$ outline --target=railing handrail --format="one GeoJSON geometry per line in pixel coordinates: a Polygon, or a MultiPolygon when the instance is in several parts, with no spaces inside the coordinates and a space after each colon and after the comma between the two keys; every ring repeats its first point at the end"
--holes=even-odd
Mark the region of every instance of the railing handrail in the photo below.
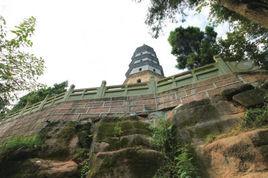
{"type": "Polygon", "coordinates": [[[44,100],[33,104],[25,106],[24,108],[12,113],[8,113],[7,118],[23,115],[34,110],[41,110],[54,104],[66,101],[78,100],[87,99],[98,99],[110,97],[118,97],[119,92],[125,93],[119,97],[125,96],[130,96],[159,93],[173,89],[177,87],[181,87],[188,84],[191,84],[200,80],[197,76],[208,74],[214,74],[215,71],[219,71],[218,75],[226,74],[232,72],[237,72],[236,64],[229,62],[224,62],[220,57],[215,57],[215,63],[210,64],[194,69],[190,71],[185,71],[181,73],[173,75],[157,81],[145,83],[141,83],[124,85],[116,85],[106,86],[106,81],[103,81],[100,87],[96,87],[75,89],[75,85],[71,85],[69,89],[65,92],[45,98],[44,100]],[[185,83],[179,83],[183,81],[185,83]],[[140,91],[140,93],[136,93],[140,91]]]}

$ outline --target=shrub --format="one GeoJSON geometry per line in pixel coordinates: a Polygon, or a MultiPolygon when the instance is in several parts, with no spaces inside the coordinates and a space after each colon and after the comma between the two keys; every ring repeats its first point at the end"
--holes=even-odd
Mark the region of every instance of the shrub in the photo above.
{"type": "Polygon", "coordinates": [[[82,165],[80,172],[80,176],[81,178],[85,178],[87,175],[90,169],[89,162],[86,160],[85,160],[82,165]]]}
{"type": "Polygon", "coordinates": [[[123,133],[122,128],[119,122],[115,125],[114,130],[114,136],[120,137],[123,133]]]}
{"type": "Polygon", "coordinates": [[[177,171],[176,173],[179,178],[187,178],[198,177],[198,173],[197,164],[195,159],[193,149],[189,146],[191,145],[184,145],[179,149],[178,154],[175,158],[176,167],[175,167],[177,171]]]}
{"type": "Polygon", "coordinates": [[[157,178],[166,178],[170,177],[175,178],[183,178],[198,177],[198,168],[195,154],[193,148],[188,144],[179,141],[175,139],[175,133],[171,123],[164,119],[160,119],[151,127],[153,134],[153,143],[165,156],[165,161],[163,166],[159,169],[154,177],[157,178]]]}
{"type": "Polygon", "coordinates": [[[256,108],[247,110],[246,114],[245,115],[244,119],[242,123],[242,127],[245,128],[255,127],[259,127],[263,125],[268,123],[268,106],[265,106],[261,108],[256,108]]]}
{"type": "Polygon", "coordinates": [[[170,122],[169,122],[164,119],[160,119],[153,124],[155,125],[151,125],[150,129],[151,129],[153,134],[152,135],[152,143],[155,147],[164,152],[165,152],[165,146],[167,146],[167,144],[170,138],[171,132],[171,126],[170,122]]]}
{"type": "Polygon", "coordinates": [[[0,145],[0,151],[1,153],[6,152],[11,150],[15,150],[21,148],[33,148],[37,146],[41,145],[42,142],[39,136],[40,135],[34,135],[30,136],[15,136],[10,138],[0,145]]]}
{"type": "Polygon", "coordinates": [[[205,138],[205,143],[210,143],[216,139],[217,135],[215,133],[212,133],[208,134],[205,138]]]}

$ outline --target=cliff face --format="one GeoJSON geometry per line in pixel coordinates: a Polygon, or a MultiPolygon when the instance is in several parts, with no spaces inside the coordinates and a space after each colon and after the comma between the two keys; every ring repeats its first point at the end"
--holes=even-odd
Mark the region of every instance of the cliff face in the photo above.
{"type": "Polygon", "coordinates": [[[268,81],[255,88],[250,85],[241,85],[235,88],[224,90],[222,94],[210,99],[192,102],[174,109],[169,115],[169,119],[171,119],[176,129],[176,133],[177,137],[180,141],[189,142],[194,146],[199,159],[200,167],[203,177],[221,178],[230,177],[268,177],[268,109],[267,107],[268,81]],[[257,123],[259,119],[261,122],[257,123]],[[250,107],[251,109],[246,112],[250,107]]]}
{"type": "MultiPolygon", "coordinates": [[[[24,136],[17,136],[1,139],[0,152],[0,177],[25,178],[37,177],[66,178],[84,177],[93,178],[109,177],[114,178],[149,178],[154,176],[159,170],[167,165],[170,157],[172,157],[175,147],[171,148],[164,145],[162,150],[153,142],[163,137],[156,137],[160,132],[156,132],[152,127],[158,120],[163,119],[169,121],[170,125],[166,131],[172,130],[172,141],[180,146],[184,144],[191,145],[195,150],[198,174],[202,177],[268,177],[268,117],[263,119],[261,123],[248,128],[244,127],[245,121],[245,114],[248,108],[262,108],[267,105],[268,83],[261,81],[255,87],[244,84],[223,91],[220,95],[178,106],[172,110],[155,112],[148,115],[123,116],[110,118],[84,118],[80,120],[72,121],[55,120],[51,121],[45,120],[37,121],[38,129],[28,127],[24,136]]],[[[184,177],[177,175],[182,173],[180,167],[185,167],[185,162],[181,161],[171,165],[173,169],[180,169],[172,177],[184,177]]],[[[168,178],[173,174],[164,173],[168,178]]],[[[13,125],[14,133],[17,126],[13,125]]]]}
{"type": "Polygon", "coordinates": [[[200,148],[200,154],[205,164],[207,173],[208,173],[209,177],[221,178],[230,177],[252,178],[253,177],[263,178],[268,177],[268,127],[263,129],[257,129],[253,131],[244,132],[237,135],[217,140],[209,144],[205,145],[200,148]]]}

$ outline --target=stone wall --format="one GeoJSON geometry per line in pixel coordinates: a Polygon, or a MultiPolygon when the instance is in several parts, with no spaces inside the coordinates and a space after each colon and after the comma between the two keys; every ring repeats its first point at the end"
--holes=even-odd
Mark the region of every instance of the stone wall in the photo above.
{"type": "Polygon", "coordinates": [[[49,121],[60,120],[81,120],[85,119],[98,120],[103,117],[107,118],[128,115],[133,115],[137,114],[140,115],[159,110],[167,110],[175,107],[178,105],[188,103],[192,101],[199,100],[211,97],[221,93],[225,89],[235,87],[244,83],[249,83],[254,84],[259,81],[268,79],[268,72],[252,72],[237,75],[231,74],[224,75],[207,80],[173,89],[166,92],[158,93],[147,95],[98,99],[90,100],[70,101],[59,103],[44,109],[41,111],[25,115],[18,118],[12,118],[0,122],[0,141],[14,135],[29,135],[38,131],[44,127],[49,121]]]}

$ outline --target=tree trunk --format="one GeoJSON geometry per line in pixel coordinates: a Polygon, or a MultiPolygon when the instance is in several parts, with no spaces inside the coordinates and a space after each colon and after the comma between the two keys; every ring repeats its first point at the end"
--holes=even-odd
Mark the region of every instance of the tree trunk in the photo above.
{"type": "Polygon", "coordinates": [[[243,16],[251,21],[252,21],[259,24],[265,28],[267,28],[268,30],[268,0],[218,0],[219,4],[230,10],[243,16]]]}

